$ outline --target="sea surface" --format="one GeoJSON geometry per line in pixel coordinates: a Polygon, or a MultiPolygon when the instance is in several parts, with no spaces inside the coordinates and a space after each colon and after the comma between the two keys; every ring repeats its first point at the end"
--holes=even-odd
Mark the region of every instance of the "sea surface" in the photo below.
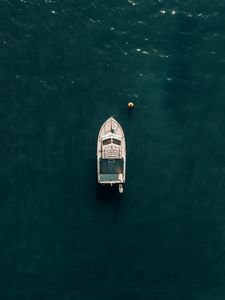
{"type": "Polygon", "coordinates": [[[173,300],[225,300],[225,0],[88,0],[0,0],[0,299],[5,300],[173,300]],[[98,132],[102,124],[109,116],[114,116],[124,129],[127,146],[127,179],[122,196],[117,191],[98,188],[96,181],[96,145],[98,132]],[[134,102],[135,108],[129,111],[126,104],[130,101],[134,102]]]}

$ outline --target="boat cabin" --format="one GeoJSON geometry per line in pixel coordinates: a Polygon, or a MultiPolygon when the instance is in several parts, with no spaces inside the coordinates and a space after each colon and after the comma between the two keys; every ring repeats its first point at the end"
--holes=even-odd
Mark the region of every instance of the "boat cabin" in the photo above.
{"type": "Polygon", "coordinates": [[[121,143],[121,140],[117,138],[105,138],[102,142],[103,146],[105,146],[111,144],[119,145],[120,147],[121,143]]]}

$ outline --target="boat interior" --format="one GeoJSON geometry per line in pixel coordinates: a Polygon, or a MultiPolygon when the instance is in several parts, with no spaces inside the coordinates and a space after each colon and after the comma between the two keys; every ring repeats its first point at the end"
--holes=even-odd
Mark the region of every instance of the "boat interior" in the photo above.
{"type": "Polygon", "coordinates": [[[123,172],[123,163],[124,163],[123,159],[100,159],[100,174],[122,174],[123,172]]]}

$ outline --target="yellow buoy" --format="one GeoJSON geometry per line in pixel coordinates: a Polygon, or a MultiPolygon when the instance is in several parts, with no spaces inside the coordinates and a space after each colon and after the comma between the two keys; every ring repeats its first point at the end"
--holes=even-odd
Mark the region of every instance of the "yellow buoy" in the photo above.
{"type": "Polygon", "coordinates": [[[134,108],[134,103],[133,102],[129,102],[128,105],[129,110],[130,109],[134,108]]]}

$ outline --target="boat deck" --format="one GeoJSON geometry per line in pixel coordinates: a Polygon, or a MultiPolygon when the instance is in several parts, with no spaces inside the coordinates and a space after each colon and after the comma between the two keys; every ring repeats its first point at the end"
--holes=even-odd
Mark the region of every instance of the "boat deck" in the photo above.
{"type": "Polygon", "coordinates": [[[100,159],[100,174],[122,174],[123,172],[123,166],[124,162],[123,159],[100,159]]]}

